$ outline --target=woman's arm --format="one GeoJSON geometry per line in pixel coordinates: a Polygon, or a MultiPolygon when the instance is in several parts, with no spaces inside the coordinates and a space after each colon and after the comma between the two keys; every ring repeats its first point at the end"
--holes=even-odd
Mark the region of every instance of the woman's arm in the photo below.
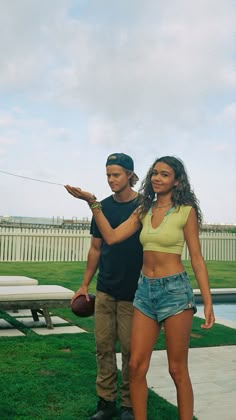
{"type": "Polygon", "coordinates": [[[208,274],[205,262],[202,255],[201,250],[199,238],[199,233],[196,212],[192,207],[188,219],[184,228],[184,236],[187,244],[191,259],[191,264],[198,284],[200,289],[204,305],[205,323],[202,327],[205,328],[211,328],[215,320],[214,315],[212,304],[212,299],[210,291],[209,281],[208,274]]]}
{"type": "Polygon", "coordinates": [[[96,197],[92,194],[88,192],[83,191],[79,188],[73,187],[69,185],[64,186],[68,192],[75,197],[82,200],[86,201],[89,205],[93,214],[93,216],[100,232],[101,232],[103,238],[108,245],[111,245],[116,243],[121,242],[126,239],[133,235],[141,226],[138,214],[139,213],[135,210],[128,219],[118,226],[117,228],[113,229],[108,221],[102,212],[102,208],[100,203],[96,201],[96,197]]]}

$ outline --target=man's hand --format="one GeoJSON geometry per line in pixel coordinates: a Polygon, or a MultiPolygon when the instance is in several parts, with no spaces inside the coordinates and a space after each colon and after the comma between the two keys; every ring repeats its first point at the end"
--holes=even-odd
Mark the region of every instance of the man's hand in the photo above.
{"type": "Polygon", "coordinates": [[[71,305],[77,297],[81,295],[85,295],[86,296],[86,300],[89,301],[88,288],[87,286],[81,286],[73,296],[71,300],[71,305]]]}

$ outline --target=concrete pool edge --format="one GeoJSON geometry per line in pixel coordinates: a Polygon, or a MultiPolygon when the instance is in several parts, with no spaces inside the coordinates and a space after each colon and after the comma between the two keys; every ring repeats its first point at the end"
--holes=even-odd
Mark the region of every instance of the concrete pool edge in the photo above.
{"type": "MultiPolygon", "coordinates": [[[[236,303],[236,288],[212,288],[211,291],[212,299],[213,303],[236,303]]],[[[196,303],[203,303],[201,295],[200,289],[193,289],[193,290],[195,297],[196,303]]]]}

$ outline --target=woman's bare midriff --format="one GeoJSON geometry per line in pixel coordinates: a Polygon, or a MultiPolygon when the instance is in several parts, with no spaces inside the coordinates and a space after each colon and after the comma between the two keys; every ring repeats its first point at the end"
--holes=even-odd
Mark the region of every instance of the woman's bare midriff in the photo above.
{"type": "Polygon", "coordinates": [[[184,267],[182,263],[180,255],[153,251],[144,251],[143,256],[143,262],[142,273],[146,276],[150,278],[155,278],[164,277],[178,273],[184,271],[184,267]]]}

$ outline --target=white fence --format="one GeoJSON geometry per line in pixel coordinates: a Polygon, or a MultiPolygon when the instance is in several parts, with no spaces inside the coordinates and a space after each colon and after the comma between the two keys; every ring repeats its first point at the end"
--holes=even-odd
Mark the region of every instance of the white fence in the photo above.
{"type": "Polygon", "coordinates": [[[0,228],[0,261],[10,262],[17,261],[30,261],[34,262],[39,261],[86,261],[89,248],[90,247],[91,237],[88,231],[69,230],[57,229],[13,229],[10,232],[8,228],[0,228]]]}
{"type": "MultiPolygon", "coordinates": [[[[200,240],[202,252],[203,256],[205,260],[226,261],[236,261],[236,233],[230,233],[222,232],[224,233],[210,232],[202,232],[200,235],[200,240]]],[[[189,260],[189,253],[187,248],[185,244],[182,256],[183,260],[189,260]]]]}
{"type": "MultiPolygon", "coordinates": [[[[57,228],[44,229],[40,228],[29,229],[23,228],[18,228],[0,227],[0,262],[29,261],[86,261],[91,239],[90,235],[88,230],[72,230],[57,228]]],[[[236,234],[232,233],[226,233],[204,232],[200,234],[200,239],[202,251],[205,260],[232,261],[236,261],[236,234]]],[[[183,251],[182,257],[185,261],[189,259],[189,254],[186,245],[183,251]]]]}

